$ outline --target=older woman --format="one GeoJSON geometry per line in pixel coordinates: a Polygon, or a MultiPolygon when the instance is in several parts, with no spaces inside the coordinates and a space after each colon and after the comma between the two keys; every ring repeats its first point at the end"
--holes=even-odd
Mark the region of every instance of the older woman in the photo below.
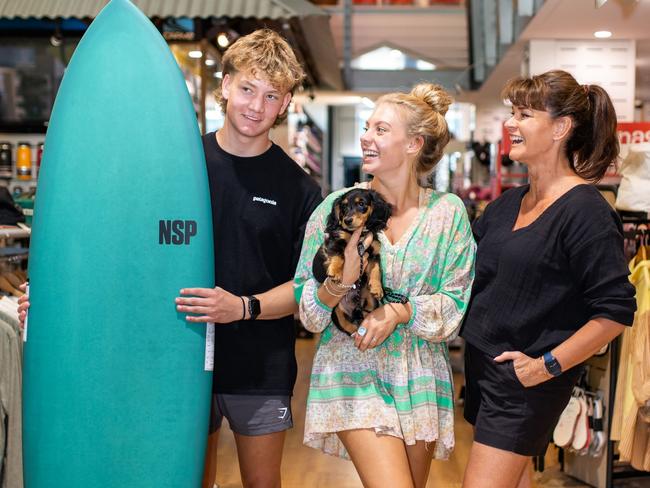
{"type": "Polygon", "coordinates": [[[503,488],[531,486],[525,468],[530,456],[543,454],[560,415],[567,404],[581,369],[579,365],[632,324],[635,307],[634,290],[628,281],[621,226],[618,216],[590,182],[598,181],[618,155],[615,112],[611,100],[600,86],[579,85],[569,73],[554,70],[531,78],[515,78],[504,87],[503,98],[512,102],[512,116],[506,124],[512,145],[510,158],[527,164],[531,183],[508,191],[490,205],[473,229],[478,245],[475,280],[470,304],[461,334],[466,340],[466,419],[475,426],[475,435],[463,484],[466,488],[496,486],[503,488]]]}

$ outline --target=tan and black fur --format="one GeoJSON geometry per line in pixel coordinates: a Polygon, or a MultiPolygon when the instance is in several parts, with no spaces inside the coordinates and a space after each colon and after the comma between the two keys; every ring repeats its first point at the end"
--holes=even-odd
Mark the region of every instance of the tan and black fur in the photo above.
{"type": "Polygon", "coordinates": [[[344,251],[353,232],[360,227],[364,228],[359,243],[363,241],[368,232],[372,232],[374,238],[371,244],[365,251],[364,255],[367,259],[367,266],[357,282],[357,287],[346,294],[332,312],[332,320],[337,327],[349,334],[354,333],[367,314],[377,308],[384,295],[380,262],[380,243],[377,239],[377,233],[385,228],[392,211],[391,205],[376,191],[358,188],[353,189],[338,197],[334,202],[326,224],[326,239],[314,258],[313,269],[314,276],[321,283],[328,277],[335,281],[341,281],[344,262],[344,251]]]}

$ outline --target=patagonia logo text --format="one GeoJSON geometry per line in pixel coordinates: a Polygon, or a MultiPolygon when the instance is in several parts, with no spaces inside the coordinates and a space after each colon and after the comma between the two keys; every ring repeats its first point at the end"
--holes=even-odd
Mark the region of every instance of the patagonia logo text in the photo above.
{"type": "Polygon", "coordinates": [[[197,234],[197,222],[192,220],[159,220],[159,244],[163,245],[167,245],[171,244],[176,245],[189,245],[191,238],[197,234]]]}
{"type": "Polygon", "coordinates": [[[277,204],[278,203],[274,200],[263,198],[264,197],[253,196],[253,202],[259,202],[276,206],[277,204]]]}

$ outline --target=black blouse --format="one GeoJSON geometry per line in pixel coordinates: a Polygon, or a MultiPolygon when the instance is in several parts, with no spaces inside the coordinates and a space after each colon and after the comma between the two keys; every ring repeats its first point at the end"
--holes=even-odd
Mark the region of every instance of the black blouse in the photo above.
{"type": "Polygon", "coordinates": [[[477,245],[476,273],[471,298],[460,335],[471,344],[487,353],[495,356],[507,350],[523,352],[532,357],[539,356],[563,342],[591,319],[604,317],[625,325],[632,325],[636,307],[635,290],[628,280],[629,272],[623,250],[622,226],[616,213],[593,186],[585,184],[572,188],[553,203],[530,225],[513,231],[523,197],[529,189],[528,185],[509,190],[487,207],[482,217],[475,222],[473,229],[477,245]]]}

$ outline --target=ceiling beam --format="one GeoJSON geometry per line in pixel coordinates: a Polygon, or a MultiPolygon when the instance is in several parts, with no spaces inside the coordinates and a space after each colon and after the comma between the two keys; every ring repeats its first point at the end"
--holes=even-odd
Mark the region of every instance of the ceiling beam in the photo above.
{"type": "Polygon", "coordinates": [[[423,81],[438,83],[453,94],[469,88],[469,69],[424,71],[416,70],[365,70],[351,69],[351,79],[350,90],[364,92],[379,92],[408,91],[416,84],[423,81]]]}

